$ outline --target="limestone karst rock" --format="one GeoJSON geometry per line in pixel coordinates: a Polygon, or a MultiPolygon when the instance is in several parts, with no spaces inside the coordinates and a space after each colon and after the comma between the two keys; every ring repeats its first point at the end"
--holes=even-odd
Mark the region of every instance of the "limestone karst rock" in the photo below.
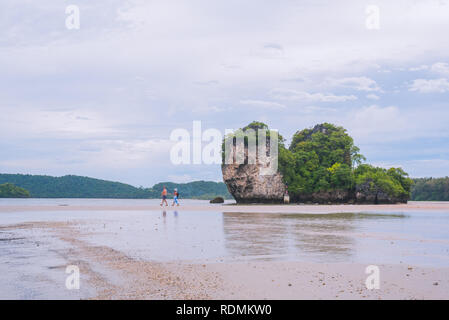
{"type": "Polygon", "coordinates": [[[386,192],[380,188],[375,186],[373,187],[369,181],[365,183],[356,185],[354,198],[356,202],[361,204],[365,203],[370,204],[388,204],[403,203],[407,203],[408,197],[397,197],[390,195],[386,192]]]}
{"type": "Polygon", "coordinates": [[[255,164],[229,164],[227,165],[222,165],[223,179],[227,186],[229,191],[238,203],[282,203],[284,198],[286,187],[282,180],[282,175],[278,172],[273,175],[260,175],[261,165],[255,164]]]}
{"type": "Polygon", "coordinates": [[[361,163],[366,160],[345,129],[328,123],[319,124],[311,128],[298,131],[294,134],[288,150],[282,137],[278,141],[276,131],[268,130],[268,126],[259,122],[253,122],[227,136],[223,143],[223,160],[222,169],[223,179],[229,191],[238,203],[283,203],[288,189],[289,201],[293,203],[319,203],[323,204],[346,203],[362,203],[371,204],[407,202],[410,196],[410,187],[413,183],[406,172],[399,168],[386,169],[361,163]],[[267,132],[266,138],[262,138],[252,132],[267,132]],[[279,147],[273,152],[273,146],[279,147]]]}

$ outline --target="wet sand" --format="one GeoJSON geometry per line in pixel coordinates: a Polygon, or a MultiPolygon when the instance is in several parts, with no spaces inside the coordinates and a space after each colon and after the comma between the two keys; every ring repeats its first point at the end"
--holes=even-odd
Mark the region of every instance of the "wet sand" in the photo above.
{"type": "Polygon", "coordinates": [[[250,213],[300,213],[305,214],[310,213],[314,214],[321,213],[325,214],[330,213],[367,212],[391,212],[414,211],[445,211],[449,212],[449,202],[413,202],[411,201],[406,204],[382,205],[349,205],[345,204],[339,205],[306,205],[300,204],[278,205],[267,205],[253,204],[246,205],[226,204],[222,205],[218,204],[187,205],[162,207],[158,205],[143,205],[139,204],[133,205],[67,205],[62,202],[58,205],[0,205],[0,212],[52,211],[155,211],[163,209],[167,211],[220,211],[250,213]]]}
{"type": "MultiPolygon", "coordinates": [[[[82,227],[85,221],[39,221],[0,226],[1,233],[13,233],[17,230],[28,235],[36,231],[43,232],[68,245],[65,247],[55,248],[51,241],[49,249],[65,260],[60,269],[70,264],[79,265],[83,280],[82,286],[87,287],[89,294],[79,297],[83,299],[449,299],[449,266],[425,267],[402,263],[394,264],[379,264],[380,272],[380,288],[371,290],[366,289],[365,281],[368,276],[365,272],[366,264],[345,262],[321,263],[298,261],[272,261],[218,262],[196,263],[184,260],[164,262],[136,258],[107,245],[94,244],[87,239],[97,234],[95,229],[82,227]]],[[[302,206],[298,205],[280,206],[268,206],[253,205],[243,206],[229,205],[225,206],[205,205],[174,208],[180,212],[187,210],[208,211],[226,208],[227,212],[296,213],[379,212],[384,210],[390,212],[400,212],[404,210],[444,210],[449,212],[449,203],[411,203],[406,205],[389,206],[302,206]]],[[[115,210],[110,206],[50,206],[38,207],[2,206],[0,212],[32,211],[71,210],[93,211],[98,210],[115,210]]],[[[124,210],[161,210],[160,206],[127,206],[124,210]]],[[[383,252],[373,252],[374,256],[383,252]]]]}
{"type": "Polygon", "coordinates": [[[95,295],[90,299],[449,299],[449,268],[425,268],[406,265],[380,265],[380,289],[367,290],[365,283],[366,278],[365,269],[367,265],[347,263],[266,262],[193,264],[180,261],[176,262],[162,263],[136,260],[123,253],[104,246],[93,246],[82,240],[82,236],[74,223],[32,223],[8,227],[9,231],[15,228],[28,229],[37,228],[49,230],[71,245],[71,249],[64,252],[68,264],[80,265],[80,270],[85,276],[89,286],[95,289],[95,295]],[[110,279],[121,279],[116,282],[110,279]]]}
{"type": "MultiPolygon", "coordinates": [[[[78,265],[84,280],[81,286],[87,286],[92,294],[80,297],[84,299],[449,299],[449,267],[422,267],[405,264],[380,264],[380,288],[372,290],[366,288],[365,281],[368,276],[365,272],[367,265],[359,263],[317,263],[297,261],[269,261],[194,263],[187,261],[156,262],[132,257],[123,252],[104,245],[93,244],[85,239],[96,234],[93,229],[83,227],[83,221],[44,222],[40,221],[1,226],[0,232],[12,232],[20,230],[30,234],[36,231],[47,233],[69,245],[65,248],[49,248],[65,259],[61,268],[70,264],[78,265]]],[[[242,211],[242,206],[226,206],[226,209],[235,207],[242,211]]],[[[273,208],[276,206],[256,206],[260,208],[273,208]]],[[[247,210],[254,206],[246,206],[247,210]]]]}

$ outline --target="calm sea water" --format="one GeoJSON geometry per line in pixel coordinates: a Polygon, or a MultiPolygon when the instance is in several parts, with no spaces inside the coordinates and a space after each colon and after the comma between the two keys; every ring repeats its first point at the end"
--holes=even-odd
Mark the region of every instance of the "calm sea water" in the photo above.
{"type": "MultiPolygon", "coordinates": [[[[32,211],[8,213],[0,213],[0,226],[4,226],[35,221],[81,221],[79,228],[84,235],[83,240],[94,245],[109,246],[138,259],[153,261],[171,261],[182,260],[196,263],[259,260],[278,260],[324,262],[353,262],[369,264],[399,263],[424,266],[449,266],[449,212],[435,211],[404,211],[381,213],[296,214],[238,213],[226,212],[226,206],[218,206],[210,211],[185,211],[181,208],[177,211],[132,211],[32,211]]],[[[58,239],[48,231],[36,229],[20,229],[11,230],[3,228],[0,232],[0,298],[10,296],[11,290],[16,290],[21,298],[46,298],[41,294],[50,288],[52,283],[66,277],[60,268],[65,265],[64,257],[57,253],[68,249],[69,245],[58,239]],[[38,275],[48,277],[49,288],[45,288],[44,281],[39,282],[43,287],[32,290],[21,290],[32,286],[38,275]],[[24,287],[17,289],[17,283],[24,287]]],[[[0,200],[0,205],[130,205],[154,205],[159,200],[32,199],[15,200],[0,200]]],[[[184,200],[190,204],[207,205],[208,201],[184,200]]],[[[63,298],[72,297],[65,291],[63,298]]]]}

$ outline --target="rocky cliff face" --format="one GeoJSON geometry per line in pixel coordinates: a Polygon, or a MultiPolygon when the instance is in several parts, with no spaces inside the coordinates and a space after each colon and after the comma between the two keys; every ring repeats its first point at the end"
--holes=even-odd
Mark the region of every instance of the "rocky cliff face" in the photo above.
{"type": "MultiPolygon", "coordinates": [[[[260,175],[260,165],[239,164],[230,164],[228,165],[222,165],[223,178],[229,191],[238,203],[283,203],[286,187],[279,172],[273,175],[260,175]]],[[[378,188],[374,189],[367,183],[356,186],[355,191],[340,190],[316,192],[311,194],[302,194],[298,197],[291,199],[291,202],[302,203],[318,203],[322,204],[347,203],[372,204],[384,204],[407,203],[407,198],[389,196],[386,192],[378,188]]]]}
{"type": "Polygon", "coordinates": [[[229,191],[238,203],[282,203],[286,188],[282,180],[282,176],[279,172],[273,175],[260,175],[261,165],[255,164],[229,164],[227,165],[222,165],[223,179],[227,186],[229,191]]]}
{"type": "Polygon", "coordinates": [[[301,194],[297,197],[293,197],[293,202],[300,203],[318,203],[323,204],[346,203],[354,203],[353,193],[347,190],[333,190],[331,191],[322,191],[316,192],[309,194],[301,194]]]}

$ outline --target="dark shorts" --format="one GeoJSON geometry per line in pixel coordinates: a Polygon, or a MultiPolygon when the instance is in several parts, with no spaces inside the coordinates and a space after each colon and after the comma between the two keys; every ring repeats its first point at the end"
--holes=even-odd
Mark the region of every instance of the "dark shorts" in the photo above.
{"type": "Polygon", "coordinates": [[[162,200],[166,200],[167,196],[165,195],[163,195],[162,198],[162,200]]]}

